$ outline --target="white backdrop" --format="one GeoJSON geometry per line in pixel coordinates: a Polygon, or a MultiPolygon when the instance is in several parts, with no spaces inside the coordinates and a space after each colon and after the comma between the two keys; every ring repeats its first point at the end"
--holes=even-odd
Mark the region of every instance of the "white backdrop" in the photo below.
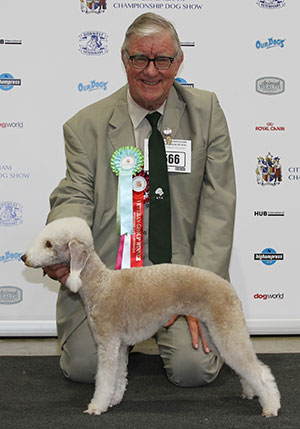
{"type": "MultiPolygon", "coordinates": [[[[65,168],[62,123],[83,107],[112,93],[125,83],[126,79],[120,60],[120,48],[126,28],[141,13],[151,11],[163,15],[174,23],[180,36],[186,60],[177,75],[188,84],[216,92],[227,117],[232,138],[238,190],[237,218],[231,268],[232,281],[242,301],[250,333],[300,333],[300,325],[297,240],[300,205],[297,195],[300,184],[300,148],[298,144],[297,101],[299,97],[299,67],[297,58],[300,30],[296,20],[300,12],[300,2],[293,0],[163,0],[107,0],[107,9],[99,12],[97,3],[76,0],[28,2],[17,0],[13,2],[1,2],[0,11],[0,144],[0,335],[55,335],[55,306],[58,283],[42,277],[41,271],[25,268],[19,258],[33,237],[43,227],[49,208],[48,195],[63,176],[65,168]],[[259,157],[265,163],[268,154],[269,159],[280,158],[282,180],[276,185],[258,176],[264,185],[257,182],[256,169],[259,157]]],[[[269,178],[274,169],[271,165],[269,178]]]]}

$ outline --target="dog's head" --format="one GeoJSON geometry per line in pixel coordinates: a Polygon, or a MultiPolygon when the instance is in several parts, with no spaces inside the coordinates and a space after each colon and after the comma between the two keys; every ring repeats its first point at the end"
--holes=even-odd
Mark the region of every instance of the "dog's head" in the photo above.
{"type": "Polygon", "coordinates": [[[75,217],[69,217],[55,220],[44,227],[42,231],[36,236],[24,254],[21,258],[26,265],[30,267],[37,268],[59,264],[70,264],[70,274],[66,284],[73,292],[77,292],[82,285],[80,277],[81,272],[85,266],[91,252],[94,248],[92,235],[89,226],[83,219],[75,217]]]}

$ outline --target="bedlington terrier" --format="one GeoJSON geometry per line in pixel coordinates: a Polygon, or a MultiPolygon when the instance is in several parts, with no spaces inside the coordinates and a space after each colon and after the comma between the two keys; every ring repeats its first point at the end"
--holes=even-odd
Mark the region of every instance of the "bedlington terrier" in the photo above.
{"type": "Polygon", "coordinates": [[[235,291],[229,282],[214,274],[205,270],[189,266],[166,264],[114,271],[107,268],[95,252],[90,228],[84,220],[76,217],[57,219],[47,225],[35,238],[22,258],[27,266],[36,268],[61,263],[70,264],[70,274],[65,285],[74,293],[78,292],[85,306],[87,315],[98,349],[98,366],[95,391],[86,413],[98,415],[115,405],[121,402],[127,385],[127,373],[128,347],[151,337],[176,314],[192,315],[205,323],[215,346],[224,360],[240,377],[243,390],[243,397],[250,399],[257,395],[262,408],[262,415],[268,417],[277,416],[280,405],[280,395],[274,378],[269,368],[257,359],[250,340],[240,302],[235,291]]]}

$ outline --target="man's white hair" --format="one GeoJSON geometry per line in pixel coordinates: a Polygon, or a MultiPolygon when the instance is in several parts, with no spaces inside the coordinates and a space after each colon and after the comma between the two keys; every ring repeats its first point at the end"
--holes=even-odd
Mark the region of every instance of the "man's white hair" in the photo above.
{"type": "Polygon", "coordinates": [[[126,32],[124,41],[121,50],[123,52],[127,50],[129,46],[131,36],[145,37],[150,36],[154,34],[160,34],[165,32],[169,32],[174,41],[175,54],[177,54],[177,59],[181,58],[183,53],[182,52],[179,38],[175,28],[172,23],[167,20],[161,16],[153,13],[146,13],[137,17],[133,22],[128,28],[126,32]]]}

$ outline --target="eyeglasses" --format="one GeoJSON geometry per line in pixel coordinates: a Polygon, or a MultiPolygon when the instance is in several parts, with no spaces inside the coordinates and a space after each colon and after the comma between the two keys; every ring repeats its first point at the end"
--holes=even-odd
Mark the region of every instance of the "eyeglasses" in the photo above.
{"type": "Polygon", "coordinates": [[[172,63],[176,57],[177,53],[174,57],[160,56],[154,58],[150,58],[144,55],[138,55],[140,54],[128,56],[130,55],[126,51],[126,53],[134,68],[139,69],[146,69],[152,60],[155,66],[158,70],[165,70],[169,69],[172,63]]]}

